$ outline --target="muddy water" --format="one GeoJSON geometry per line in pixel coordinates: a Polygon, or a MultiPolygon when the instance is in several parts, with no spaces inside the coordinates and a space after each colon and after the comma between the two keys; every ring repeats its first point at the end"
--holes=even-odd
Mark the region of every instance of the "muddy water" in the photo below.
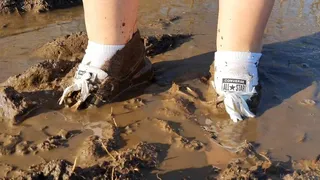
{"type": "MultiPolygon", "coordinates": [[[[35,142],[40,142],[46,139],[48,134],[53,135],[58,133],[62,129],[70,131],[81,130],[81,134],[68,141],[69,147],[27,156],[16,155],[10,156],[2,156],[0,160],[24,168],[34,164],[52,159],[62,158],[73,162],[77,155],[77,149],[85,138],[92,134],[99,134],[103,128],[105,121],[110,121],[111,108],[115,116],[115,121],[119,127],[132,126],[133,132],[122,134],[124,141],[123,149],[142,141],[162,144],[163,148],[162,154],[163,158],[160,170],[149,175],[154,178],[157,172],[163,179],[170,178],[176,179],[183,177],[197,178],[205,176],[209,169],[209,163],[224,164],[224,160],[229,160],[230,156],[218,150],[206,156],[205,150],[195,151],[182,148],[175,138],[174,133],[168,131],[160,125],[158,119],[174,123],[179,134],[185,137],[194,138],[207,144],[210,143],[204,133],[195,120],[200,122],[206,119],[211,119],[218,132],[219,140],[229,146],[235,147],[245,140],[253,141],[259,146],[259,150],[267,152],[272,159],[286,161],[290,155],[293,159],[314,158],[319,154],[320,127],[319,96],[320,63],[318,60],[320,56],[320,19],[319,2],[310,0],[289,0],[277,1],[265,34],[264,56],[261,62],[260,73],[263,95],[257,118],[236,124],[231,124],[226,115],[218,116],[197,105],[195,111],[190,115],[178,106],[175,99],[168,95],[167,91],[171,86],[172,81],[199,89],[205,98],[207,93],[207,86],[200,82],[198,78],[207,74],[213,59],[215,40],[217,16],[217,1],[207,0],[172,0],[153,1],[141,0],[141,6],[139,16],[139,23],[142,33],[148,35],[167,33],[190,33],[195,34],[192,40],[183,44],[179,48],[157,56],[152,59],[156,72],[157,83],[150,86],[141,97],[145,105],[140,105],[133,101],[126,101],[106,105],[99,109],[90,109],[76,113],[66,110],[46,112],[31,118],[26,121],[21,125],[15,127],[1,126],[1,132],[13,135],[21,134],[24,140],[35,142]],[[179,20],[164,24],[158,19],[167,20],[179,15],[179,20]],[[217,163],[215,153],[223,157],[217,163]]],[[[78,8],[58,11],[39,16],[35,19],[28,15],[7,17],[0,22],[8,26],[1,29],[0,50],[0,81],[4,80],[10,76],[21,72],[28,67],[42,60],[29,56],[32,50],[57,37],[84,29],[82,9],[78,8]]]]}

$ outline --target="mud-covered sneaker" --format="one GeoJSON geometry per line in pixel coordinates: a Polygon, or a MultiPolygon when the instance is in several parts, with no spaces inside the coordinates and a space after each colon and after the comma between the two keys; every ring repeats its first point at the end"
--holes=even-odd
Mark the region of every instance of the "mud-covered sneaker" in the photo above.
{"type": "Polygon", "coordinates": [[[259,100],[259,95],[257,91],[260,89],[258,85],[258,71],[257,69],[261,55],[260,53],[227,52],[216,52],[215,56],[214,69],[214,80],[210,82],[215,89],[218,95],[218,102],[224,102],[225,108],[231,119],[235,122],[241,121],[246,117],[255,117],[255,114],[252,112],[256,107],[259,100]]]}
{"type": "Polygon", "coordinates": [[[78,110],[81,104],[90,104],[99,105],[100,103],[111,102],[122,93],[129,89],[145,83],[149,82],[153,76],[152,63],[146,58],[144,45],[139,32],[136,32],[131,40],[108,61],[103,65],[101,69],[90,66],[90,62],[81,62],[75,75],[73,84],[65,89],[62,96],[59,101],[60,105],[64,103],[78,110]]]}

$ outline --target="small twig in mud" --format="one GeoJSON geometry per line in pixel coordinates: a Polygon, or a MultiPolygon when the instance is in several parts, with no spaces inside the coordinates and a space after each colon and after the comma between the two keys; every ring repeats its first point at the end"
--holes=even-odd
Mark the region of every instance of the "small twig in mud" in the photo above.
{"type": "Polygon", "coordinates": [[[100,138],[100,142],[102,146],[110,157],[115,161],[116,161],[116,158],[109,152],[107,148],[103,143],[100,138]]]}
{"type": "Polygon", "coordinates": [[[271,161],[270,158],[267,157],[267,156],[260,153],[257,153],[264,158],[266,159],[264,160],[267,160],[271,165],[272,163],[271,161]]]}
{"type": "Polygon", "coordinates": [[[113,167],[112,170],[111,176],[111,180],[114,180],[114,173],[115,167],[113,167]]]}
{"type": "Polygon", "coordinates": [[[191,89],[191,88],[188,87],[186,88],[189,93],[196,98],[199,98],[199,96],[196,92],[191,89]]]}
{"type": "Polygon", "coordinates": [[[116,122],[115,118],[112,118],[114,124],[117,129],[118,127],[118,126],[116,122]]]}
{"type": "Polygon", "coordinates": [[[110,115],[113,116],[113,107],[111,107],[111,110],[110,115]]]}
{"type": "Polygon", "coordinates": [[[60,53],[59,54],[57,58],[57,61],[60,60],[61,56],[62,56],[62,52],[60,53]]]}
{"type": "Polygon", "coordinates": [[[156,176],[158,180],[162,180],[159,176],[158,172],[156,175],[156,176]]]}
{"type": "Polygon", "coordinates": [[[76,157],[74,161],[74,162],[71,173],[74,173],[74,171],[76,167],[78,157],[76,157]]]}

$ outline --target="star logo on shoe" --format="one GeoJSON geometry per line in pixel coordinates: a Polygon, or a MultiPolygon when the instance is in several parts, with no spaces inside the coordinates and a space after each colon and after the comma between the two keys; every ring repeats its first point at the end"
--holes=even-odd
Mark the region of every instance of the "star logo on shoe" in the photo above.
{"type": "Polygon", "coordinates": [[[235,86],[233,85],[230,86],[230,91],[234,91],[235,90],[235,86]]]}

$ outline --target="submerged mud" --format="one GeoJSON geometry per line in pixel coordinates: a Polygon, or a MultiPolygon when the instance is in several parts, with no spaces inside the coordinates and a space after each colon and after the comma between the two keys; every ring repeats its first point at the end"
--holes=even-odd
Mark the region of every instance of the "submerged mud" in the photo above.
{"type": "Polygon", "coordinates": [[[42,12],[46,12],[55,9],[72,7],[73,6],[82,4],[82,0],[62,0],[64,1],[58,0],[1,0],[0,3],[0,14],[6,14],[16,12],[22,12],[31,11],[39,13],[42,12]]]}

